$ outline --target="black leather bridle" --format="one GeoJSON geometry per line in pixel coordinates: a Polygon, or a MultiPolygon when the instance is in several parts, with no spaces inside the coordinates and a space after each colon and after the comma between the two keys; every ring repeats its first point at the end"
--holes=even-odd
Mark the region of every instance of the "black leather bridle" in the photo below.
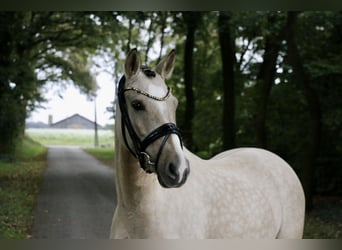
{"type": "Polygon", "coordinates": [[[170,88],[166,96],[162,98],[158,98],[151,95],[145,92],[135,88],[129,88],[125,89],[125,83],[126,79],[123,75],[119,82],[118,91],[118,100],[121,113],[121,121],[122,133],[124,141],[126,145],[129,150],[138,160],[142,169],[147,173],[151,173],[157,169],[158,163],[163,149],[168,139],[171,134],[176,134],[179,138],[181,146],[183,149],[183,144],[180,131],[177,126],[173,123],[166,123],[157,128],[151,132],[142,140],[138,136],[135,131],[132,125],[127,109],[127,105],[125,97],[125,92],[130,91],[134,91],[141,94],[158,101],[162,101],[167,99],[170,93],[170,88]],[[147,147],[155,141],[162,137],[164,137],[161,144],[154,162],[151,160],[151,156],[146,152],[147,147]],[[126,133],[126,128],[133,144],[133,148],[130,147],[128,143],[126,133]]]}

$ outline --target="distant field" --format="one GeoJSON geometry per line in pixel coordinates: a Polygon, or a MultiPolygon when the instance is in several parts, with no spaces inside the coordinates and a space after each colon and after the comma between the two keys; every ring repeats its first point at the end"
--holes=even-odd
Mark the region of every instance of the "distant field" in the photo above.
{"type": "MultiPolygon", "coordinates": [[[[38,142],[44,145],[67,145],[71,146],[92,147],[94,146],[94,130],[82,129],[26,129],[26,133],[29,137],[38,142]]],[[[98,130],[99,145],[102,147],[113,147],[114,143],[114,134],[112,130],[98,130]]]]}

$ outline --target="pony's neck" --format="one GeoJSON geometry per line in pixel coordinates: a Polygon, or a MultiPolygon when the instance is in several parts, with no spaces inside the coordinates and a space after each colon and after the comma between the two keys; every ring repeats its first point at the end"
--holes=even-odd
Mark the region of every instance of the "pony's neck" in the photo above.
{"type": "Polygon", "coordinates": [[[141,169],[137,160],[130,152],[127,148],[123,141],[118,138],[119,134],[115,133],[117,134],[115,141],[116,154],[115,158],[116,164],[116,186],[118,199],[118,203],[126,207],[133,207],[138,205],[144,199],[157,189],[159,184],[155,174],[147,174],[141,169]]]}

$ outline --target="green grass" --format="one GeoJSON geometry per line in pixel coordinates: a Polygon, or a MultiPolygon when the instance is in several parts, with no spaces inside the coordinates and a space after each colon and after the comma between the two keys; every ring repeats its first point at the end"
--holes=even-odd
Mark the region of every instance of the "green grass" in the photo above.
{"type": "Polygon", "coordinates": [[[304,231],[304,237],[302,238],[311,239],[341,239],[342,237],[342,224],[341,222],[331,221],[325,221],[318,217],[314,216],[306,216],[306,219],[304,231]]]}
{"type": "Polygon", "coordinates": [[[109,147],[107,148],[85,148],[84,151],[90,154],[107,165],[111,167],[114,167],[114,149],[113,147],[109,147]]]}
{"type": "Polygon", "coordinates": [[[33,221],[33,214],[37,196],[39,191],[42,178],[45,167],[46,152],[47,152],[46,148],[25,137],[22,147],[18,150],[15,161],[9,162],[0,162],[0,239],[19,239],[28,238],[33,221]]]}
{"type": "MultiPolygon", "coordinates": [[[[68,145],[86,147],[94,147],[94,130],[82,129],[26,129],[26,134],[34,140],[44,145],[68,145]]],[[[114,142],[114,135],[113,131],[109,130],[98,130],[99,145],[104,146],[113,146],[114,142]]]]}
{"type": "Polygon", "coordinates": [[[335,239],[339,238],[340,240],[342,237],[342,197],[338,196],[315,196],[314,199],[314,209],[306,214],[305,226],[304,229],[304,238],[335,239]]]}

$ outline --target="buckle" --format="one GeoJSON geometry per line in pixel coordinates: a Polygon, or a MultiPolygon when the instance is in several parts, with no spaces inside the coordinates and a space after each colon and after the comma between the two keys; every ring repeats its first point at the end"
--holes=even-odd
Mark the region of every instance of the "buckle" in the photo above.
{"type": "Polygon", "coordinates": [[[147,173],[152,173],[155,169],[155,162],[151,161],[151,157],[145,152],[140,152],[140,164],[142,164],[142,166],[141,166],[146,172],[147,173]]]}

